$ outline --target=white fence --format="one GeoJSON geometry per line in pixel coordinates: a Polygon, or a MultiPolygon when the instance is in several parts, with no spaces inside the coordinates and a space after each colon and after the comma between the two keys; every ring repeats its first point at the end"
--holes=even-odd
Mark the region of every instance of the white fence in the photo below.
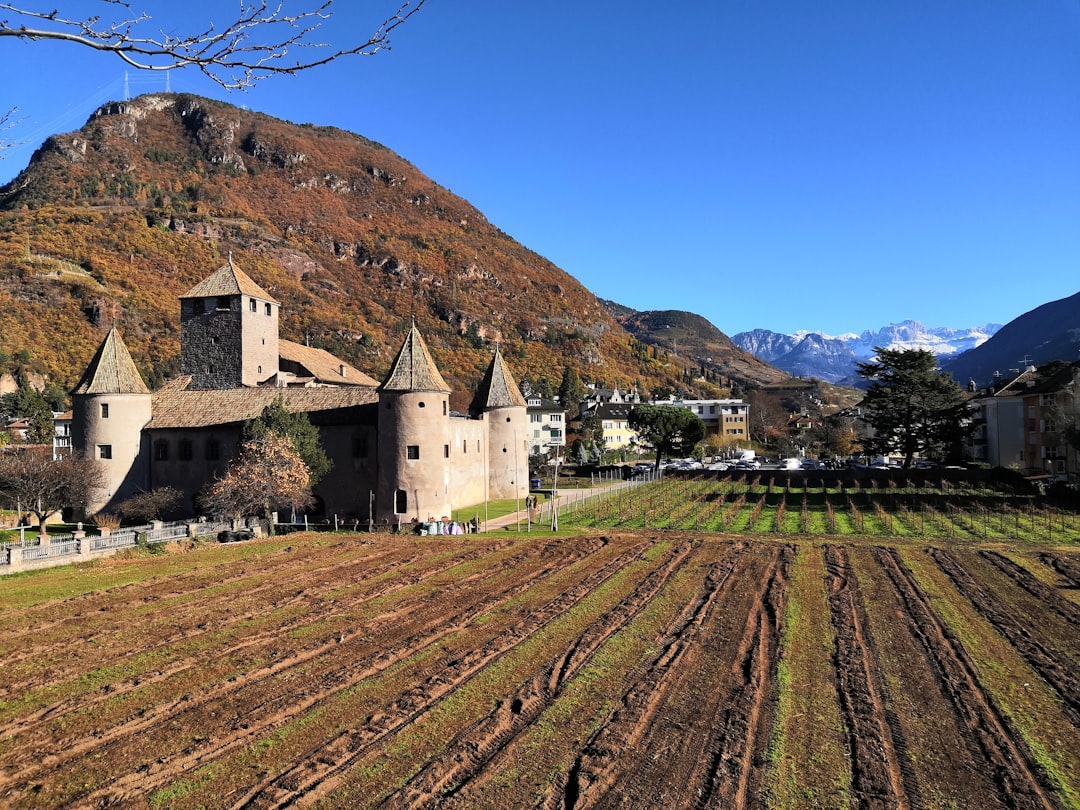
{"type": "Polygon", "coordinates": [[[19,541],[0,543],[0,574],[22,567],[26,563],[32,563],[31,567],[40,567],[41,561],[48,561],[52,564],[63,564],[76,561],[81,558],[97,557],[120,549],[143,545],[152,545],[190,537],[216,536],[218,532],[232,528],[231,523],[211,522],[177,521],[169,523],[159,522],[149,525],[112,530],[99,535],[85,535],[81,532],[65,535],[51,535],[47,543],[41,544],[37,533],[27,532],[19,541]]]}

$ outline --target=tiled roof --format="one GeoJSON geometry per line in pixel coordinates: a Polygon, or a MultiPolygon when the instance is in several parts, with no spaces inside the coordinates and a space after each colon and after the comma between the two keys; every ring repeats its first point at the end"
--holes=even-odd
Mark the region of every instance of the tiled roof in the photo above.
{"type": "Polygon", "coordinates": [[[174,428],[197,428],[245,421],[259,416],[264,408],[280,397],[289,411],[309,413],[347,408],[377,402],[378,396],[376,388],[371,386],[314,387],[310,388],[240,388],[220,390],[184,390],[191,377],[182,377],[156,391],[153,398],[153,418],[147,427],[151,429],[174,428]]]}
{"type": "Polygon", "coordinates": [[[230,253],[228,262],[179,298],[181,299],[194,298],[202,298],[237,295],[241,294],[250,296],[266,302],[279,303],[266,291],[241,270],[235,267],[230,253]]]}
{"type": "Polygon", "coordinates": [[[281,359],[296,364],[306,370],[307,374],[322,382],[340,385],[355,385],[378,386],[376,380],[337,358],[327,351],[286,340],[280,338],[278,353],[281,359]]]}
{"type": "Polygon", "coordinates": [[[470,409],[474,414],[490,409],[508,407],[525,407],[527,403],[521,394],[499,350],[497,349],[473,400],[470,409]]]}
{"type": "Polygon", "coordinates": [[[394,362],[390,373],[381,386],[381,390],[394,391],[424,391],[449,393],[450,389],[438,370],[419,332],[414,325],[410,330],[394,362]]]}
{"type": "Polygon", "coordinates": [[[114,326],[108,333],[80,380],[71,393],[75,395],[110,394],[149,394],[150,392],[143,381],[120,335],[114,326]]]}

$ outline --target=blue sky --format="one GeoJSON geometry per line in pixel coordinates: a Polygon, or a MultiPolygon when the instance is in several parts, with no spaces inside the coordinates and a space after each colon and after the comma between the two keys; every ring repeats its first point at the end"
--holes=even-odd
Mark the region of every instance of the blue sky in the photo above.
{"type": "MultiPolygon", "coordinates": [[[[577,278],[596,294],[638,309],[685,309],[704,315],[728,335],[754,328],[839,334],[914,318],[929,326],[965,327],[1009,320],[1041,304],[1080,292],[1080,0],[798,0],[709,0],[698,3],[432,0],[394,35],[392,52],[345,60],[293,77],[271,78],[246,93],[227,93],[191,71],[170,74],[169,89],[213,96],[294,122],[338,126],[381,142],[481,210],[492,223],[577,278]]],[[[0,183],[12,179],[47,135],[77,129],[102,102],[132,95],[166,89],[164,76],[134,73],[115,58],[72,46],[0,39],[0,75],[5,76],[0,107],[19,107],[19,128],[5,135],[27,141],[0,160],[0,183]]],[[[367,33],[395,3],[337,1],[322,38],[341,45],[352,30],[367,33]]],[[[237,0],[188,0],[182,13],[198,23],[235,13],[237,0]]],[[[156,12],[173,3],[136,1],[164,25],[180,23],[156,12]]]]}

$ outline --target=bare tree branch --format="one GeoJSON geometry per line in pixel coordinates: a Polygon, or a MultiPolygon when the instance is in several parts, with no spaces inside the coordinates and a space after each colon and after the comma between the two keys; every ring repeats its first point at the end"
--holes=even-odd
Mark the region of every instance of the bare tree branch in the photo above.
{"type": "Polygon", "coordinates": [[[272,5],[266,0],[240,0],[237,18],[223,29],[211,24],[203,31],[173,35],[161,29],[151,33],[152,17],[144,12],[134,16],[126,0],[98,0],[103,4],[123,8],[120,19],[106,21],[99,14],[82,19],[66,16],[58,9],[46,13],[0,1],[0,15],[11,15],[0,20],[0,35],[35,41],[44,40],[63,41],[114,54],[136,69],[154,71],[194,67],[224,88],[232,90],[251,87],[258,80],[279,74],[293,74],[326,64],[344,56],[371,55],[390,48],[390,33],[420,10],[427,0],[403,0],[394,14],[384,19],[366,41],[335,51],[325,50],[331,47],[313,36],[332,15],[332,0],[322,0],[317,7],[289,14],[285,10],[285,0],[272,5]],[[300,58],[292,59],[293,52],[300,52],[300,58]]]}
{"type": "MultiPolygon", "coordinates": [[[[14,107],[0,114],[0,133],[3,133],[11,130],[18,124],[21,119],[16,120],[15,117],[19,109],[14,107]]],[[[3,151],[20,145],[19,141],[10,139],[0,134],[0,159],[3,159],[3,151]]]]}

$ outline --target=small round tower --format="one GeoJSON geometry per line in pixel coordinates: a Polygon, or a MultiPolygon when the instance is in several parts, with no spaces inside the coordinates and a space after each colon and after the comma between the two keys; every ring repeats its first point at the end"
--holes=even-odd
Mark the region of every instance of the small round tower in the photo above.
{"type": "Polygon", "coordinates": [[[450,515],[452,500],[450,486],[449,387],[441,375],[414,323],[395,360],[390,373],[379,389],[378,420],[378,452],[379,470],[375,512],[377,521],[395,524],[450,515]]]}
{"type": "Polygon", "coordinates": [[[528,495],[527,404],[516,384],[498,348],[495,353],[470,407],[471,416],[485,420],[488,442],[488,497],[492,499],[516,498],[528,495]]]}
{"type": "Polygon", "coordinates": [[[152,395],[142,379],[115,325],[109,332],[79,382],[72,391],[72,446],[85,457],[99,460],[105,472],[106,484],[102,489],[92,492],[86,513],[91,514],[108,509],[139,491],[148,488],[148,459],[143,445],[142,430],[152,417],[152,395]]]}

